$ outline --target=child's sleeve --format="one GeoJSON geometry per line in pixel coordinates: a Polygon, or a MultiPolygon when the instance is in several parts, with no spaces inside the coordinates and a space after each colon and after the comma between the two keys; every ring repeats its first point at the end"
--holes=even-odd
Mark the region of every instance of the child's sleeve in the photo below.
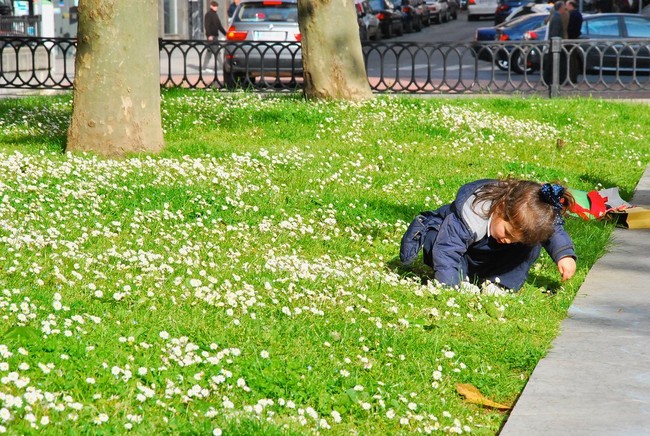
{"type": "Polygon", "coordinates": [[[543,246],[556,264],[562,258],[569,256],[577,259],[573,242],[571,238],[561,224],[556,224],[554,233],[549,240],[544,243],[543,246]]]}

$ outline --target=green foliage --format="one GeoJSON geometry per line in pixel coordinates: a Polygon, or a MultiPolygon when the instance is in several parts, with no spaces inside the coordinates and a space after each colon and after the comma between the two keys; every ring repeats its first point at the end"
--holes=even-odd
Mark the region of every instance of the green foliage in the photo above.
{"type": "Polygon", "coordinates": [[[128,429],[136,433],[205,434],[403,434],[440,431],[495,435],[507,415],[463,402],[454,387],[458,383],[471,383],[496,402],[513,403],[551,342],[589,268],[605,250],[613,225],[569,219],[566,227],[576,243],[580,267],[574,279],[561,284],[551,259],[543,254],[520,293],[499,296],[479,295],[433,286],[428,268],[419,261],[407,269],[396,261],[400,237],[414,215],[452,200],[459,185],[477,178],[510,176],[559,181],[581,190],[617,186],[628,199],[649,159],[647,106],[588,99],[432,99],[380,98],[364,103],[302,101],[299,97],[172,90],[163,92],[162,109],[167,146],[161,156],[136,156],[112,162],[89,155],[60,154],[71,110],[70,96],[0,101],[0,190],[0,269],[0,428],[15,433],[119,434],[128,429]]]}

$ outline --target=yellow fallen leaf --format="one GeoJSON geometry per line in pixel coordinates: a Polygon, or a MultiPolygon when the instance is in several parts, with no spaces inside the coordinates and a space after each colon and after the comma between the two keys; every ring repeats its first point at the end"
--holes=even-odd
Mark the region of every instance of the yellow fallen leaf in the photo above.
{"type": "Polygon", "coordinates": [[[504,405],[493,401],[485,397],[476,387],[471,384],[456,384],[456,389],[459,394],[464,397],[467,402],[484,406],[500,410],[508,410],[512,409],[512,406],[504,405]]]}

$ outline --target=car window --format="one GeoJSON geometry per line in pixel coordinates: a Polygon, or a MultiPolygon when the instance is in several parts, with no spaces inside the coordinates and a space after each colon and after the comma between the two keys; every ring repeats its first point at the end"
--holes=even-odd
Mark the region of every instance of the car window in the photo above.
{"type": "Polygon", "coordinates": [[[636,38],[646,38],[650,37],[650,20],[645,19],[641,17],[625,17],[624,21],[627,28],[627,33],[629,37],[636,38]]]}
{"type": "Polygon", "coordinates": [[[382,0],[370,0],[370,5],[373,10],[380,11],[385,9],[385,2],[382,0]]]}
{"type": "Polygon", "coordinates": [[[523,32],[534,29],[538,27],[544,22],[545,16],[541,16],[539,17],[532,17],[529,19],[525,19],[519,22],[515,23],[515,25],[509,26],[517,30],[523,32]]]}
{"type": "Polygon", "coordinates": [[[500,24],[496,27],[503,29],[520,29],[523,31],[530,30],[539,27],[544,20],[546,16],[535,16],[528,14],[526,15],[500,24]]]}
{"type": "Polygon", "coordinates": [[[601,37],[609,36],[610,37],[620,37],[618,23],[618,17],[614,16],[615,17],[599,17],[589,20],[584,20],[581,32],[583,36],[592,37],[596,36],[601,37]]]}
{"type": "Polygon", "coordinates": [[[259,22],[263,21],[280,22],[297,22],[298,14],[296,4],[283,3],[273,4],[261,2],[253,3],[242,3],[234,19],[235,22],[259,22]]]}

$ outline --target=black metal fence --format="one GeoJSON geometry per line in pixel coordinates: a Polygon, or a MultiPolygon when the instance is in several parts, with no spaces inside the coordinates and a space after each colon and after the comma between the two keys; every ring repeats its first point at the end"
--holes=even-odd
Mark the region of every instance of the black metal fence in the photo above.
{"type": "MultiPolygon", "coordinates": [[[[650,39],[622,40],[557,40],[553,41],[469,43],[366,42],[362,45],[368,80],[373,91],[377,93],[445,94],[477,94],[584,95],[638,98],[650,96],[650,39]]],[[[160,40],[161,87],[210,88],[226,90],[245,88],[263,91],[291,92],[302,87],[302,65],[300,44],[296,43],[262,42],[219,42],[209,45],[205,41],[185,40],[160,40]]],[[[0,37],[0,88],[43,89],[68,89],[73,87],[76,39],[64,38],[0,37]]]]}

